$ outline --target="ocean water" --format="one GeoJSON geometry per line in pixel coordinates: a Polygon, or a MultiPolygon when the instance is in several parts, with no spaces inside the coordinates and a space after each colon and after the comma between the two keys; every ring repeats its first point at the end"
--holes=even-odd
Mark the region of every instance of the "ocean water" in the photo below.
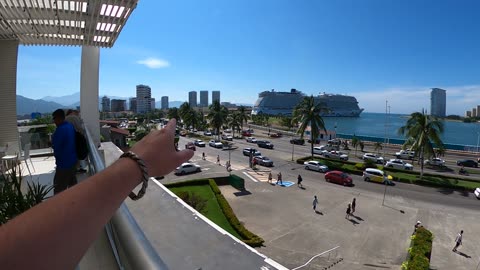
{"type": "MultiPolygon", "coordinates": [[[[363,112],[358,118],[328,117],[323,118],[328,130],[335,130],[335,125],[338,137],[349,138],[353,135],[364,139],[370,136],[373,140],[383,142],[386,135],[392,143],[403,143],[404,137],[398,134],[398,130],[401,126],[405,125],[409,115],[397,114],[389,114],[387,119],[386,114],[378,113],[367,113],[363,112]]],[[[480,132],[480,123],[466,123],[454,121],[444,121],[444,132],[442,136],[442,141],[446,144],[448,149],[466,150],[471,151],[476,151],[478,136],[480,132]]]]}

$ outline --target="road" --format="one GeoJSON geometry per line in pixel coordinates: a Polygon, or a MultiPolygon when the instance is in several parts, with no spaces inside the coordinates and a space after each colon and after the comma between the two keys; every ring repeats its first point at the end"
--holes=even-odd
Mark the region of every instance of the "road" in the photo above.
{"type": "MultiPolygon", "coordinates": [[[[315,183],[319,190],[324,185],[336,185],[334,184],[325,182],[323,173],[305,170],[304,166],[291,161],[292,157],[292,146],[286,138],[270,140],[275,144],[274,150],[259,148],[255,144],[246,142],[245,140],[235,139],[233,142],[237,149],[230,151],[230,158],[233,170],[242,172],[248,169],[248,157],[243,155],[242,150],[247,147],[253,147],[260,150],[263,155],[267,156],[274,161],[274,168],[269,168],[258,166],[263,170],[271,170],[275,176],[278,171],[283,173],[283,178],[295,182],[298,174],[301,174],[305,183],[315,183]]],[[[473,193],[450,190],[450,189],[425,187],[421,186],[402,183],[396,183],[396,186],[391,187],[387,187],[386,192],[387,196],[401,196],[409,199],[444,205],[469,209],[478,209],[480,202],[474,197],[473,193]]],[[[207,176],[218,176],[227,174],[224,164],[229,159],[229,151],[218,149],[207,146],[203,148],[198,147],[194,157],[192,161],[203,167],[202,177],[207,176]],[[215,164],[217,155],[219,154],[222,166],[219,166],[215,164]],[[202,151],[206,153],[207,160],[201,160],[202,151]]],[[[354,186],[351,188],[353,192],[369,191],[383,194],[385,190],[384,185],[363,181],[361,176],[352,175],[354,186]]],[[[294,159],[308,155],[309,149],[309,145],[302,146],[294,145],[294,159]]],[[[179,177],[171,174],[166,177],[166,182],[175,181],[181,179],[198,178],[198,175],[192,175],[179,177]]],[[[186,142],[193,141],[193,138],[180,137],[179,147],[184,146],[186,142]]],[[[248,178],[244,177],[246,181],[250,181],[248,178]]]]}

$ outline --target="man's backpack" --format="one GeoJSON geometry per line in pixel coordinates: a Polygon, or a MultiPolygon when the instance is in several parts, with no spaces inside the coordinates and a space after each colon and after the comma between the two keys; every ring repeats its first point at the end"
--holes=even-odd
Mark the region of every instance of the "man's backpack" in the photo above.
{"type": "Polygon", "coordinates": [[[80,132],[76,131],[75,137],[76,149],[77,157],[79,160],[83,160],[87,158],[88,154],[88,148],[86,139],[80,132]]]}

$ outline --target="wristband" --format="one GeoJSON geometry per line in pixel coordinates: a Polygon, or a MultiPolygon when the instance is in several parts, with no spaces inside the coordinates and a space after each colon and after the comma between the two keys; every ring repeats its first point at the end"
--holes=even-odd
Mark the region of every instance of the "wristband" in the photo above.
{"type": "Polygon", "coordinates": [[[129,152],[125,152],[119,157],[122,158],[129,158],[136,162],[140,169],[142,173],[142,186],[138,193],[139,194],[135,194],[132,190],[128,196],[133,200],[138,200],[144,196],[146,192],[146,188],[148,187],[148,173],[147,168],[144,161],[136,154],[131,151],[127,151],[129,152]]]}

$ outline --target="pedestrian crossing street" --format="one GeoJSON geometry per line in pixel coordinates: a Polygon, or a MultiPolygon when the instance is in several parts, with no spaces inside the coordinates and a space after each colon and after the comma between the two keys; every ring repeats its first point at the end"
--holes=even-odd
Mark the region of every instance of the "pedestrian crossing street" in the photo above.
{"type": "MultiPolygon", "coordinates": [[[[248,167],[247,166],[243,166],[238,164],[232,163],[231,166],[232,171],[238,171],[248,169],[248,167]]],[[[206,161],[212,163],[212,165],[218,165],[215,157],[208,157],[207,155],[206,160],[206,161]]],[[[190,161],[196,163],[201,162],[203,161],[201,157],[195,157],[190,160],[190,161]]],[[[220,166],[225,167],[226,167],[225,161],[221,161],[220,164],[221,162],[220,166]]],[[[203,171],[203,166],[202,169],[203,171]]],[[[206,167],[205,169],[207,169],[206,167]]]]}

